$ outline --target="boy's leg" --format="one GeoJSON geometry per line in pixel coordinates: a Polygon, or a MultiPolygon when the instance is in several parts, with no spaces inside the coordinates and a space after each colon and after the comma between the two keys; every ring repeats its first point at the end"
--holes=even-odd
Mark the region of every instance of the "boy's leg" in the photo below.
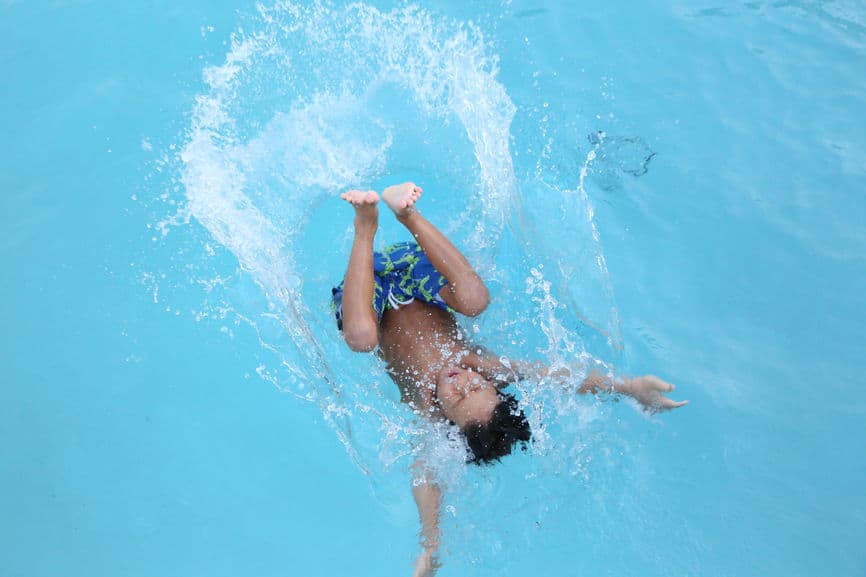
{"type": "Polygon", "coordinates": [[[412,183],[405,183],[386,188],[382,196],[383,200],[394,212],[397,218],[413,235],[431,263],[449,282],[439,293],[448,305],[455,310],[468,316],[478,316],[489,304],[489,290],[461,252],[433,225],[428,221],[415,209],[414,205],[423,191],[412,183]]]}
{"type": "Polygon", "coordinates": [[[355,234],[347,271],[344,280],[342,306],[343,335],[349,347],[354,351],[364,352],[372,350],[378,343],[378,317],[372,306],[374,286],[373,255],[373,241],[378,225],[378,196],[376,192],[351,190],[340,196],[355,207],[355,234]]]}

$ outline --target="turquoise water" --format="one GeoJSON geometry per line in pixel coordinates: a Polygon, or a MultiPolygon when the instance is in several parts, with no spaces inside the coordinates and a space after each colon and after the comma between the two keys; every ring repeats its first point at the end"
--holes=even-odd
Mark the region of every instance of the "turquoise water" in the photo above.
{"type": "MultiPolygon", "coordinates": [[[[864,364],[866,119],[866,9],[856,2],[542,4],[523,2],[328,5],[161,2],[126,7],[100,1],[26,3],[0,2],[2,251],[0,389],[0,576],[106,575],[410,575],[418,528],[406,470],[417,428],[374,358],[350,354],[338,339],[326,305],[330,287],[342,274],[351,240],[349,212],[333,198],[340,189],[414,179],[425,187],[424,213],[450,233],[489,279],[494,299],[488,313],[467,325],[490,348],[515,356],[563,363],[588,351],[628,374],[654,372],[676,382],[688,408],[649,419],[629,405],[571,398],[545,383],[525,384],[520,393],[537,433],[533,449],[486,470],[465,469],[447,444],[417,448],[436,460],[449,484],[442,575],[863,575],[866,561],[861,544],[866,527],[865,405],[857,393],[864,364]]],[[[379,244],[405,238],[393,221],[383,218],[379,244]]]]}

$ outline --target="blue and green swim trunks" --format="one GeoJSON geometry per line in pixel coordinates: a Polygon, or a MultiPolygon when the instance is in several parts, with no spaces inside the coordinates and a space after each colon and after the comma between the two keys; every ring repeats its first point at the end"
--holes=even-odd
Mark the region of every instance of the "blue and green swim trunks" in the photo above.
{"type": "MultiPolygon", "coordinates": [[[[395,309],[416,300],[453,312],[438,293],[449,282],[433,266],[419,245],[414,242],[403,242],[388,246],[381,252],[374,252],[374,290],[372,307],[376,311],[379,322],[386,310],[395,309]]],[[[342,303],[344,280],[338,286],[332,289],[331,307],[336,316],[338,329],[342,331],[342,303]]]]}

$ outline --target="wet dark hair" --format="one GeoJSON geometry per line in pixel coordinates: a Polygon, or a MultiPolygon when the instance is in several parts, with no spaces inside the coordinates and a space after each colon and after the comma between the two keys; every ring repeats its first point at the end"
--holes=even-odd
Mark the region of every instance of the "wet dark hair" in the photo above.
{"type": "Polygon", "coordinates": [[[520,409],[514,396],[507,394],[500,394],[501,400],[494,409],[491,419],[486,423],[476,421],[468,423],[462,430],[472,455],[467,461],[477,464],[484,464],[499,460],[512,452],[512,447],[520,441],[522,449],[526,450],[526,443],[531,439],[531,431],[525,415],[520,409]]]}

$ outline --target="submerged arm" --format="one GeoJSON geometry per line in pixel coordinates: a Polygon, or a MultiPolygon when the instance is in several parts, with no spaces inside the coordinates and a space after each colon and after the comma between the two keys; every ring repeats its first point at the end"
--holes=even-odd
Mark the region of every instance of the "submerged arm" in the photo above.
{"type": "Polygon", "coordinates": [[[416,462],[413,468],[413,481],[412,491],[419,513],[421,524],[421,540],[422,550],[416,561],[413,577],[429,577],[434,575],[439,566],[437,556],[440,540],[439,517],[440,511],[441,491],[422,462],[416,462]]]}

